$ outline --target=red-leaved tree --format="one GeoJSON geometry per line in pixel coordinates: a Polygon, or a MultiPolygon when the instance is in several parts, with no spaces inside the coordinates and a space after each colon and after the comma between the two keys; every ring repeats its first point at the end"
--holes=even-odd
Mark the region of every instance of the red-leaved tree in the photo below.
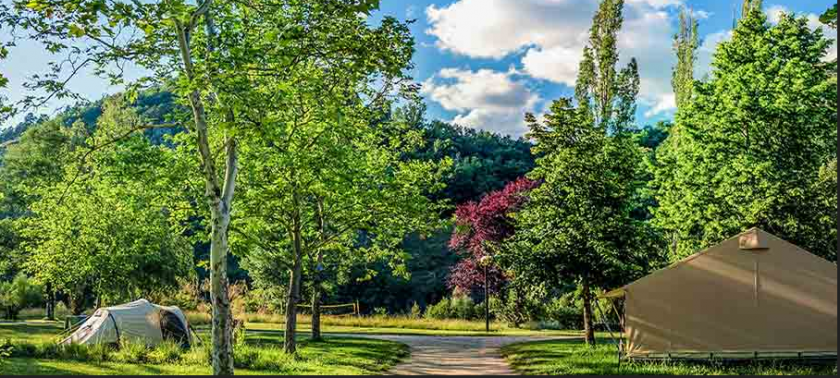
{"type": "MultiPolygon", "coordinates": [[[[466,257],[453,267],[448,278],[449,289],[457,289],[468,294],[475,288],[483,288],[485,283],[484,268],[480,263],[481,257],[493,255],[492,249],[514,233],[514,227],[510,214],[520,208],[527,200],[527,192],[539,185],[537,182],[526,178],[520,178],[498,191],[487,194],[478,202],[471,202],[457,206],[455,229],[449,243],[450,248],[466,257]]],[[[507,279],[504,274],[496,265],[491,263],[488,269],[488,288],[491,293],[497,293],[507,279]]]]}

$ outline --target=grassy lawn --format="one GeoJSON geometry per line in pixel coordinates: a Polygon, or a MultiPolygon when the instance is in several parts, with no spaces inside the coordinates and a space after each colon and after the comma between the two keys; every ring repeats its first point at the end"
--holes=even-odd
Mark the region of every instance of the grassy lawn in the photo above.
{"type": "MultiPolygon", "coordinates": [[[[485,333],[485,322],[481,320],[471,320],[414,318],[403,315],[386,315],[340,316],[322,315],[321,321],[323,333],[355,333],[378,334],[415,335],[468,336],[481,336],[485,335],[500,336],[581,336],[583,332],[577,331],[541,329],[537,324],[527,324],[519,328],[512,328],[501,322],[491,322],[490,327],[491,333],[485,333]]],[[[248,329],[284,329],[284,317],[279,314],[263,314],[249,313],[245,315],[248,329]]],[[[206,328],[210,322],[209,314],[188,310],[187,315],[190,323],[197,328],[206,328]]],[[[297,320],[297,327],[300,332],[310,332],[311,316],[300,313],[297,320]]]]}
{"type": "Polygon", "coordinates": [[[717,363],[633,363],[623,362],[618,366],[615,345],[602,338],[599,345],[591,349],[578,340],[560,340],[512,344],[502,348],[502,354],[513,369],[521,374],[532,375],[626,375],[754,375],[835,375],[836,365],[802,365],[793,363],[773,362],[749,362],[738,365],[724,365],[717,363]]]}
{"type": "MultiPolygon", "coordinates": [[[[362,324],[357,326],[323,325],[322,332],[326,334],[372,334],[395,335],[417,335],[440,336],[582,336],[582,331],[556,330],[534,330],[499,327],[492,328],[490,333],[484,332],[484,326],[482,322],[480,331],[449,329],[437,329],[432,327],[420,328],[409,328],[410,324],[406,324],[405,328],[396,326],[378,326],[374,325],[366,326],[362,324]]],[[[279,323],[256,323],[250,322],[245,324],[248,330],[261,331],[270,331],[283,330],[285,324],[279,323]]],[[[309,324],[299,324],[298,331],[304,333],[309,333],[311,329],[309,324]]]]}
{"type": "MultiPolygon", "coordinates": [[[[409,355],[408,347],[403,344],[388,341],[326,336],[325,342],[312,342],[304,334],[299,337],[298,356],[293,358],[282,353],[283,332],[249,330],[244,346],[238,346],[235,350],[236,372],[242,374],[325,375],[368,375],[384,373],[409,355]]],[[[0,359],[0,375],[29,374],[86,374],[90,375],[109,374],[155,375],[160,374],[210,374],[209,364],[205,362],[207,349],[195,346],[191,351],[185,352],[170,363],[120,363],[113,359],[99,363],[82,360],[30,358],[17,357],[0,359]]],[[[0,339],[8,339],[33,343],[41,343],[54,341],[63,328],[59,322],[27,322],[12,324],[0,324],[0,339]]],[[[202,339],[208,339],[206,333],[202,339]]]]}

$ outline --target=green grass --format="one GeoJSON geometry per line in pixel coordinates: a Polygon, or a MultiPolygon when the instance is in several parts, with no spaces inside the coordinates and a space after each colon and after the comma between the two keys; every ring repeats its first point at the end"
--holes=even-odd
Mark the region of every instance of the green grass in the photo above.
{"type": "MultiPolygon", "coordinates": [[[[501,322],[491,322],[489,334],[485,332],[485,322],[481,320],[437,319],[413,318],[403,315],[337,316],[323,315],[321,319],[322,331],[326,333],[354,333],[377,334],[422,335],[468,336],[492,335],[497,336],[579,336],[583,333],[579,331],[541,329],[535,324],[527,324],[520,328],[512,328],[501,322]]],[[[284,325],[284,319],[282,315],[274,314],[248,314],[244,315],[249,328],[268,329],[282,329],[284,325]]],[[[190,311],[186,313],[190,323],[197,327],[209,327],[210,318],[208,314],[190,311]]],[[[297,318],[298,330],[302,332],[309,332],[311,323],[311,316],[302,314],[297,318]]]]}
{"type": "Polygon", "coordinates": [[[55,341],[63,331],[63,323],[56,321],[31,320],[24,322],[0,322],[0,339],[22,340],[34,342],[49,341],[55,341]]]}
{"type": "Polygon", "coordinates": [[[827,375],[836,375],[836,365],[808,365],[775,361],[749,362],[736,365],[724,365],[720,363],[688,363],[684,362],[634,363],[623,361],[620,366],[617,362],[616,346],[601,337],[601,344],[591,348],[579,340],[558,340],[512,344],[502,348],[502,354],[512,368],[520,374],[533,375],[657,375],[827,375]]]}
{"type": "MultiPolygon", "coordinates": [[[[410,353],[406,345],[389,341],[327,336],[324,342],[311,342],[305,334],[298,337],[298,355],[293,357],[282,353],[283,332],[248,330],[246,343],[235,347],[235,359],[236,371],[241,374],[326,375],[363,375],[382,374],[407,357],[410,353]]],[[[208,374],[210,370],[206,346],[195,345],[192,350],[166,357],[167,363],[149,363],[161,359],[159,350],[149,351],[142,363],[123,363],[126,352],[112,351],[104,362],[49,358],[16,357],[0,359],[0,375],[31,374],[41,375],[48,374],[208,374]]],[[[0,339],[6,338],[18,343],[42,345],[53,342],[56,334],[63,328],[58,322],[28,322],[12,324],[0,324],[0,339]]],[[[38,353],[48,348],[28,348],[38,353]]],[[[207,334],[203,332],[202,339],[207,340],[207,334]]]]}
{"type": "MultiPolygon", "coordinates": [[[[348,326],[322,325],[322,333],[327,334],[370,334],[393,335],[416,335],[439,336],[582,336],[582,331],[538,330],[534,330],[510,328],[491,328],[491,333],[485,333],[483,323],[480,331],[449,329],[421,328],[402,328],[394,326],[348,326]]],[[[248,330],[264,331],[271,330],[282,330],[285,324],[271,323],[245,323],[248,330]]],[[[297,330],[301,333],[310,333],[311,329],[309,324],[299,324],[297,330]]]]}

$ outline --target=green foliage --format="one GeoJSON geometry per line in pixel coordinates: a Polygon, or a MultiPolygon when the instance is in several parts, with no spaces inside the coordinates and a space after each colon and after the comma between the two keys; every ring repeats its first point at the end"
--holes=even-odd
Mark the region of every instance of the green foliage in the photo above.
{"type": "Polygon", "coordinates": [[[684,8],[680,10],[679,19],[679,31],[674,37],[674,50],[677,56],[677,64],[674,68],[672,75],[672,87],[674,91],[676,99],[676,104],[678,109],[682,108],[686,102],[691,100],[694,84],[694,68],[697,58],[696,52],[699,47],[698,22],[689,9],[684,8]]]}
{"type": "Polygon", "coordinates": [[[146,356],[147,362],[154,364],[167,364],[179,362],[183,351],[183,349],[179,343],[170,340],[166,340],[154,347],[146,356]]]}
{"type": "Polygon", "coordinates": [[[410,318],[415,319],[419,319],[422,315],[421,309],[417,302],[415,301],[412,306],[410,310],[410,315],[409,313],[410,318]]]}
{"type": "Polygon", "coordinates": [[[516,139],[482,130],[454,125],[439,121],[428,121],[424,119],[425,105],[419,104],[410,104],[395,110],[393,118],[409,125],[413,129],[422,131],[424,144],[407,155],[413,158],[428,161],[438,161],[448,158],[453,160],[453,166],[445,179],[446,186],[441,192],[431,194],[431,199],[448,199],[453,206],[472,201],[480,200],[481,196],[487,193],[502,189],[506,184],[523,176],[534,167],[534,157],[530,150],[531,144],[524,138],[516,139]]]}
{"type": "Polygon", "coordinates": [[[0,282],[0,306],[5,312],[5,319],[16,320],[21,310],[28,307],[40,306],[43,302],[42,292],[43,290],[41,285],[35,283],[23,273],[19,273],[11,282],[0,282]]]}
{"type": "Polygon", "coordinates": [[[672,259],[679,259],[753,227],[759,227],[829,260],[836,260],[836,225],[824,219],[836,217],[836,205],[825,199],[836,195],[836,183],[828,176],[821,180],[820,169],[836,159],[836,74],[823,61],[830,43],[819,30],[809,30],[806,19],[784,14],[777,25],[771,25],[761,11],[751,11],[739,22],[731,40],[720,44],[714,54],[712,79],[696,85],[694,98],[679,112],[676,124],[657,156],[656,177],[652,184],[660,207],[655,210],[655,222],[669,238],[672,259]]]}
{"type": "Polygon", "coordinates": [[[462,295],[455,295],[457,296],[444,298],[436,304],[428,306],[425,313],[425,318],[440,320],[451,319],[470,320],[478,318],[482,313],[482,307],[477,306],[470,296],[462,295]]]}
{"type": "MultiPolygon", "coordinates": [[[[51,282],[55,288],[77,296],[88,288],[101,297],[114,302],[131,299],[164,287],[176,287],[178,277],[189,277],[192,263],[188,245],[179,233],[177,208],[183,207],[181,193],[169,191],[177,179],[177,172],[167,171],[173,156],[167,150],[152,145],[142,136],[137,135],[116,143],[112,149],[73,150],[73,145],[66,146],[70,150],[67,160],[60,161],[60,182],[44,183],[32,190],[40,196],[31,206],[32,215],[19,220],[24,247],[29,255],[24,267],[42,282],[51,282]]],[[[90,136],[76,134],[85,146],[98,146],[143,122],[135,113],[122,107],[116,100],[105,108],[96,133],[90,136]]]]}
{"type": "Polygon", "coordinates": [[[582,308],[569,306],[566,302],[559,299],[555,299],[548,303],[545,308],[545,318],[554,324],[552,325],[559,329],[568,330],[579,330],[583,329],[582,314],[582,308]]]}
{"type": "Polygon", "coordinates": [[[819,19],[822,23],[827,25],[835,29],[837,28],[837,4],[833,4],[832,7],[827,10],[821,15],[819,19]]]}
{"type": "Polygon", "coordinates": [[[138,364],[146,363],[148,361],[147,357],[150,350],[145,343],[140,342],[127,338],[123,338],[120,340],[119,347],[111,355],[111,360],[116,362],[138,364]]]}

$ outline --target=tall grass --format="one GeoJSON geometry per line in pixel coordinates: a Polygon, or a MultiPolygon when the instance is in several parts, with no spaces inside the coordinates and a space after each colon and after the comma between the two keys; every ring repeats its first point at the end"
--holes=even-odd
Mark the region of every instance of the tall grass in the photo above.
{"type": "MultiPolygon", "coordinates": [[[[410,315],[384,315],[346,316],[321,315],[321,323],[323,327],[387,328],[477,332],[485,332],[485,321],[474,320],[417,318],[410,315]]],[[[285,320],[283,315],[273,314],[248,313],[244,316],[247,323],[284,324],[285,320]]],[[[192,326],[206,326],[210,324],[211,318],[209,314],[190,311],[186,313],[188,320],[192,326]]],[[[297,321],[300,326],[311,326],[311,316],[302,314],[297,316],[297,321]]],[[[503,331],[511,328],[500,322],[491,322],[491,331],[503,331]]],[[[539,325],[535,324],[528,328],[538,329],[539,325]]]]}

